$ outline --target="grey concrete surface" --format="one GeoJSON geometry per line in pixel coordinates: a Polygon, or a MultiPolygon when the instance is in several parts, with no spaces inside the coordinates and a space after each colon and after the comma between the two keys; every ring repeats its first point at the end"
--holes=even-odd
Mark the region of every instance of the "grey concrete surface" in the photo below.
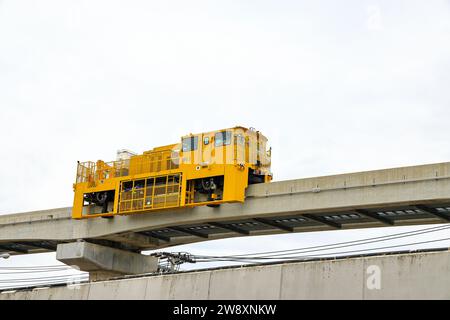
{"type": "MultiPolygon", "coordinates": [[[[112,219],[97,218],[81,220],[72,220],[70,208],[55,209],[7,215],[0,215],[0,251],[9,251],[1,247],[23,241],[52,240],[57,242],[72,241],[79,239],[96,239],[107,240],[123,246],[128,245],[140,250],[161,248],[175,245],[243,235],[232,231],[211,234],[203,238],[188,234],[165,241],[152,236],[146,236],[139,232],[159,229],[167,227],[262,218],[281,217],[292,215],[300,215],[314,222],[305,214],[314,215],[362,209],[394,208],[399,206],[428,205],[450,203],[450,163],[434,164],[303,179],[276,182],[248,186],[245,204],[225,204],[216,209],[205,206],[123,216],[117,216],[112,219]]],[[[401,219],[393,221],[393,225],[440,223],[449,222],[450,216],[440,216],[431,214],[418,219],[401,219]]],[[[346,223],[338,227],[343,229],[352,228],[381,227],[389,224],[369,216],[360,223],[346,223]]],[[[292,232],[318,231],[335,229],[333,225],[317,222],[296,227],[292,232]]],[[[249,235],[271,234],[289,232],[282,229],[274,228],[270,229],[250,231],[249,235]]],[[[42,244],[37,244],[38,249],[23,250],[27,253],[42,252],[47,248],[39,249],[42,244]]],[[[24,252],[15,252],[11,249],[12,254],[20,254],[24,252]]]]}
{"type": "Polygon", "coordinates": [[[207,270],[166,275],[145,276],[133,278],[81,284],[78,288],[58,287],[34,290],[0,293],[0,300],[21,299],[185,299],[320,299],[450,299],[450,251],[436,251],[432,252],[409,253],[363,257],[353,257],[341,259],[313,261],[207,270]],[[372,272],[374,268],[378,270],[376,274],[372,272]],[[373,286],[378,280],[379,286],[373,286]],[[374,283],[374,276],[378,277],[374,283]]]}
{"type": "Polygon", "coordinates": [[[68,265],[77,266],[82,271],[86,271],[90,273],[90,280],[98,280],[105,279],[124,274],[139,274],[156,272],[158,268],[158,258],[146,255],[139,254],[103,246],[82,241],[60,244],[57,245],[56,259],[68,265]]]}

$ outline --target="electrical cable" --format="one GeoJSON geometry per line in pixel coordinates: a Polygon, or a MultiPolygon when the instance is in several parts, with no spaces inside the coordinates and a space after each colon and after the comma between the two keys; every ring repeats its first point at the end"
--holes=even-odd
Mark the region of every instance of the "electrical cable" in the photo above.
{"type": "MultiPolygon", "coordinates": [[[[218,257],[216,258],[206,259],[200,258],[198,260],[194,254],[193,256],[196,262],[206,262],[229,261],[243,261],[248,260],[252,261],[265,260],[297,260],[301,258],[320,257],[326,256],[331,254],[331,253],[326,254],[306,255],[301,256],[285,257],[256,257],[244,258],[246,257],[238,258],[218,257]]],[[[355,250],[339,252],[334,252],[332,254],[336,255],[352,253],[359,252],[363,252],[377,250],[394,248],[415,245],[431,243],[450,240],[450,238],[444,238],[440,239],[437,239],[405,244],[380,247],[355,250]]]]}
{"type": "Polygon", "coordinates": [[[3,275],[8,275],[21,274],[36,273],[40,273],[57,272],[61,272],[68,271],[68,269],[63,269],[59,270],[51,270],[33,271],[21,271],[5,272],[0,272],[0,276],[3,275]]]}
{"type": "MultiPolygon", "coordinates": [[[[439,226],[435,227],[417,230],[389,235],[370,238],[356,240],[324,245],[314,246],[309,247],[274,251],[254,253],[252,254],[244,254],[224,256],[220,256],[221,258],[226,257],[235,258],[244,257],[246,258],[263,254],[268,257],[271,256],[289,255],[291,254],[311,252],[320,251],[330,250],[340,248],[366,244],[408,237],[424,234],[450,229],[450,226],[439,226]]],[[[205,256],[195,255],[195,257],[213,258],[217,256],[205,256]]]]}
{"type": "MultiPolygon", "coordinates": [[[[21,282],[28,282],[39,281],[54,280],[69,279],[69,280],[77,278],[83,278],[83,275],[77,275],[73,276],[58,276],[50,277],[30,278],[20,278],[6,279],[0,280],[0,283],[4,283],[21,282]]],[[[85,275],[84,278],[86,277],[85,275]]]]}
{"type": "MultiPolygon", "coordinates": [[[[261,252],[256,253],[222,256],[192,255],[196,262],[217,262],[222,261],[252,263],[256,263],[262,260],[279,260],[284,261],[297,260],[300,258],[309,258],[369,251],[386,249],[409,246],[450,240],[450,238],[445,238],[395,245],[384,246],[380,247],[328,253],[315,254],[311,255],[304,255],[305,253],[327,251],[340,248],[353,247],[365,244],[387,241],[441,231],[449,229],[450,226],[440,226],[381,236],[329,244],[292,249],[261,252]]],[[[1,279],[0,284],[7,284],[11,285],[32,282],[36,285],[66,283],[70,281],[87,281],[89,277],[85,274],[73,274],[71,275],[65,275],[44,277],[1,279]],[[55,281],[64,281],[57,283],[55,281]]],[[[62,265],[49,265],[47,266],[9,267],[0,267],[0,270],[8,270],[13,272],[0,272],[0,275],[9,275],[30,273],[55,272],[66,271],[72,269],[71,267],[62,265]]],[[[0,286],[0,289],[4,289],[4,286],[0,286]]]]}
{"type": "Polygon", "coordinates": [[[0,267],[0,270],[20,269],[21,270],[34,270],[36,269],[43,270],[66,269],[72,269],[74,268],[64,265],[60,266],[56,265],[54,266],[35,266],[17,267],[0,267]]]}

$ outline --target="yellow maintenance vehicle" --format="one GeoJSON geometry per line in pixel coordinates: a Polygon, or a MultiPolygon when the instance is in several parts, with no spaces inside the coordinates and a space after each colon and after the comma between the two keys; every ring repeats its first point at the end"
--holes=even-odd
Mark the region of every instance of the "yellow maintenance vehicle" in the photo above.
{"type": "Polygon", "coordinates": [[[78,162],[76,182],[73,186],[75,194],[72,215],[74,219],[97,217],[107,217],[150,212],[172,208],[198,206],[202,205],[217,206],[223,203],[244,202],[246,189],[249,184],[270,182],[272,180],[271,165],[271,150],[267,146],[267,138],[258,131],[238,126],[233,128],[197,134],[190,134],[181,138],[180,143],[155,148],[138,155],[126,150],[118,150],[116,161],[78,162]]]}

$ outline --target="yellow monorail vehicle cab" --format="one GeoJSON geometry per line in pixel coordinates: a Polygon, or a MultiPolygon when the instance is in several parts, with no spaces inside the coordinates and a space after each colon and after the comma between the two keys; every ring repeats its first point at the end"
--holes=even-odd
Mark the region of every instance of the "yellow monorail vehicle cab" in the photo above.
{"type": "Polygon", "coordinates": [[[138,155],[127,150],[118,150],[116,161],[108,162],[103,161],[78,163],[76,182],[74,186],[75,195],[72,216],[76,219],[94,217],[111,217],[118,215],[141,213],[172,208],[204,205],[217,206],[223,203],[244,202],[246,189],[249,184],[270,182],[273,178],[270,171],[271,159],[271,151],[267,146],[267,138],[253,128],[236,127],[211,132],[185,135],[179,143],[155,148],[138,155]]]}

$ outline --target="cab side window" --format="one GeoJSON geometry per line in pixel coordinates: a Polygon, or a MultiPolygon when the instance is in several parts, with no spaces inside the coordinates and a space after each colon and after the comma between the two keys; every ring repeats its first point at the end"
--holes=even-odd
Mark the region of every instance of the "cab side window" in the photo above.
{"type": "Polygon", "coordinates": [[[183,138],[182,141],[182,151],[185,152],[193,151],[197,149],[198,143],[198,136],[194,136],[192,137],[183,138]]]}
{"type": "Polygon", "coordinates": [[[241,145],[245,145],[245,137],[243,135],[239,134],[235,136],[237,144],[241,145]]]}
{"type": "Polygon", "coordinates": [[[215,140],[214,138],[215,143],[215,147],[220,147],[225,145],[229,145],[231,142],[231,138],[232,136],[230,131],[227,131],[223,132],[219,132],[215,134],[215,140]]]}

